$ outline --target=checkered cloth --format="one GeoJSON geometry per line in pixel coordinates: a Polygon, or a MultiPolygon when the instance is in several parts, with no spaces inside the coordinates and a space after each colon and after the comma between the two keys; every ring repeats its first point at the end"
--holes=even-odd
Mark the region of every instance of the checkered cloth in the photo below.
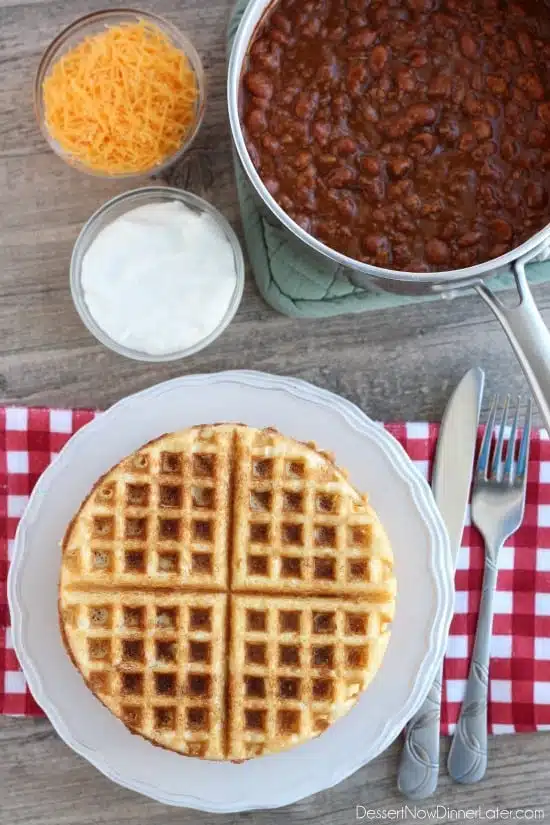
{"type": "MultiPolygon", "coordinates": [[[[528,490],[524,524],[501,551],[491,651],[489,729],[492,734],[550,729],[550,441],[544,431],[533,434],[530,458],[528,490]]],[[[90,421],[96,413],[87,411],[10,408],[0,409],[0,713],[38,715],[42,712],[30,695],[13,650],[7,605],[6,582],[16,528],[31,491],[41,473],[72,433],[90,421]]],[[[441,726],[443,734],[453,731],[464,692],[480,597],[483,562],[483,545],[480,535],[470,523],[468,516],[458,561],[455,610],[445,660],[441,726]]],[[[438,425],[425,423],[385,424],[388,431],[398,439],[422,473],[428,477],[437,440],[438,425]]]]}

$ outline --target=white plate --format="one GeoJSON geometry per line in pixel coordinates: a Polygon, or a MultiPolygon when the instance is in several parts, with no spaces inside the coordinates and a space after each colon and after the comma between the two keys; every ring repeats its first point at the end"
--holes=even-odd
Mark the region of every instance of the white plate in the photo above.
{"type": "Polygon", "coordinates": [[[18,528],[9,579],[9,596],[15,648],[32,692],[63,740],[115,782],[168,804],[216,812],[230,812],[287,805],[344,780],[388,746],[423,701],[443,655],[453,604],[453,579],[447,535],[429,488],[398,443],[381,427],[346,400],[300,381],[253,372],[240,371],[179,378],[124,399],[76,434],[40,479],[18,528]],[[338,464],[348,468],[353,482],[368,493],[389,534],[395,556],[398,597],[390,644],[378,675],[351,712],[316,739],[282,754],[259,758],[241,764],[217,763],[183,757],[159,748],[132,734],[93,697],[69,660],[62,645],[57,620],[57,582],[60,557],[59,543],[69,520],[97,478],[127,454],[160,434],[194,424],[234,420],[261,427],[273,425],[285,433],[335,451],[338,464]]]}

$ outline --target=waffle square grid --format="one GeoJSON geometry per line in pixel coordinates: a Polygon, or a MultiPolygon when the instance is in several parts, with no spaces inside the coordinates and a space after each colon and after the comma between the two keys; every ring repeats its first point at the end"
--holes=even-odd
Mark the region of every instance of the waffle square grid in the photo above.
{"type": "Polygon", "coordinates": [[[84,550],[73,542],[66,560],[75,579],[97,583],[103,579],[111,584],[166,587],[191,586],[219,591],[226,589],[228,575],[226,553],[229,512],[229,471],[231,432],[210,428],[199,436],[196,431],[180,439],[169,440],[166,449],[145,447],[124,462],[124,472],[98,486],[90,510],[90,547],[84,550]]]}
{"type": "Polygon", "coordinates": [[[366,594],[376,598],[392,575],[392,558],[384,553],[378,520],[365,518],[365,501],[359,496],[351,496],[349,485],[327,457],[290,440],[279,443],[269,431],[247,430],[239,441],[235,481],[236,499],[232,573],[232,586],[237,589],[267,592],[366,594]]]}
{"type": "Polygon", "coordinates": [[[327,456],[269,430],[259,431],[234,424],[197,428],[161,438],[132,455],[95,487],[87,505],[84,533],[77,527],[64,551],[65,596],[61,613],[69,651],[79,649],[78,664],[89,687],[130,729],[170,749],[202,758],[239,760],[282,749],[317,735],[348,710],[377,670],[386,646],[393,612],[394,585],[391,554],[378,520],[327,456]]]}
{"type": "Polygon", "coordinates": [[[86,650],[86,664],[83,675],[88,685],[131,729],[168,747],[180,749],[191,755],[217,759],[224,757],[224,738],[222,710],[225,700],[226,594],[178,594],[157,596],[153,593],[84,593],[80,591],[68,591],[63,611],[66,632],[86,650]]]}
{"type": "Polygon", "coordinates": [[[379,644],[387,617],[365,605],[336,601],[326,598],[300,600],[239,594],[232,597],[231,606],[230,691],[233,701],[230,723],[229,749],[234,758],[249,758],[273,749],[281,742],[298,743],[306,731],[310,736],[319,734],[356,701],[358,695],[365,685],[365,674],[380,662],[379,644]]]}

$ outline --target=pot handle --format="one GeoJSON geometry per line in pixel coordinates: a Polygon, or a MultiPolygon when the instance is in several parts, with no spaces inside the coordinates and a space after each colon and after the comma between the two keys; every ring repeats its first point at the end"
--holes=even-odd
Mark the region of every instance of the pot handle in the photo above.
{"type": "Polygon", "coordinates": [[[525,271],[525,264],[533,260],[540,249],[514,262],[513,270],[520,299],[519,306],[512,308],[506,308],[485,283],[475,284],[475,289],[491,309],[501,324],[519,361],[541,414],[546,429],[550,434],[550,332],[544,322],[536,305],[528,283],[525,271]]]}

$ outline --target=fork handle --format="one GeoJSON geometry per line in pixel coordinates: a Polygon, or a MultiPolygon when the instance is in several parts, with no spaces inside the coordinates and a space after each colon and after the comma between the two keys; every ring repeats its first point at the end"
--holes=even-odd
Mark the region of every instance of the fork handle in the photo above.
{"type": "Polygon", "coordinates": [[[480,781],[485,774],[487,765],[487,727],[488,675],[493,613],[493,602],[498,570],[496,561],[500,547],[490,548],[487,544],[486,551],[481,600],[474,646],[465,695],[448,758],[448,769],[452,778],[459,783],[470,784],[480,781]]]}

